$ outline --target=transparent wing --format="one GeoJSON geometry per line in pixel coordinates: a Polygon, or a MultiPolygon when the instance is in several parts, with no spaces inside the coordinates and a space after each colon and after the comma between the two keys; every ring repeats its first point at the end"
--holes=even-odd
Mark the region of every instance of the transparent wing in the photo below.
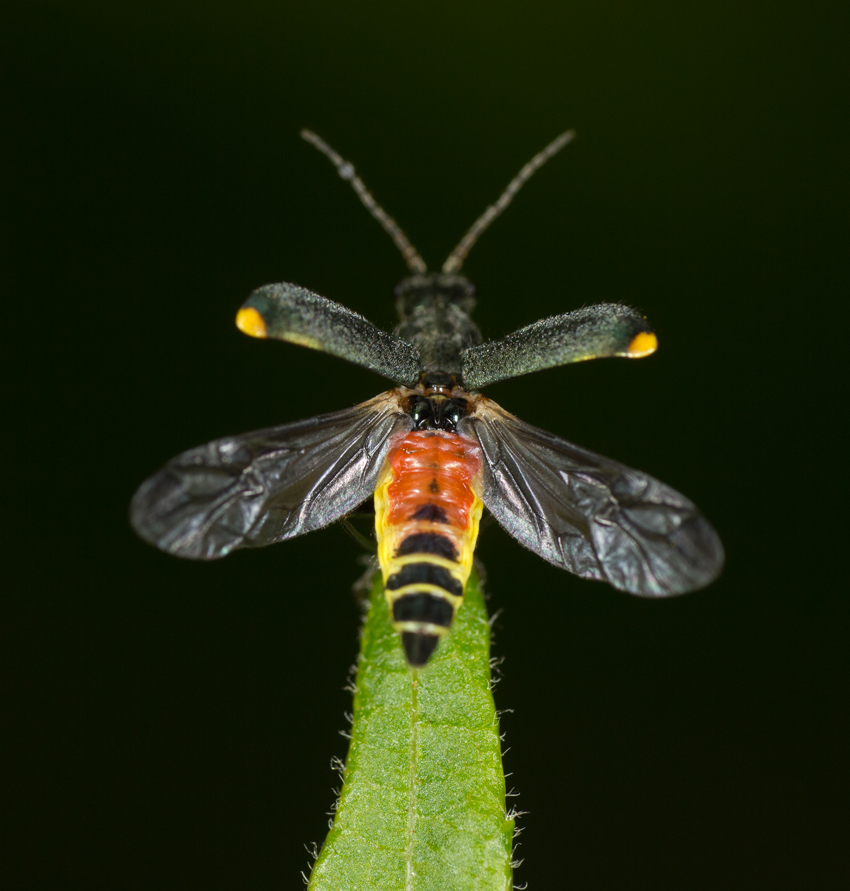
{"type": "Polygon", "coordinates": [[[471,414],[460,422],[458,431],[479,441],[484,455],[476,492],[492,515],[515,539],[550,562],[586,578],[606,580],[618,589],[642,596],[663,596],[683,593],[703,587],[716,578],[723,566],[724,552],[717,533],[688,499],[654,478],[573,445],[514,417],[489,399],[478,396],[471,414]]]}
{"type": "Polygon", "coordinates": [[[412,428],[412,419],[401,411],[397,391],[390,391],[360,405],[287,425],[224,438],[182,453],[142,484],[131,501],[130,522],[141,537],[166,552],[193,559],[217,559],[240,547],[257,547],[293,537],[330,524],[355,508],[373,493],[392,435],[412,428]]]}

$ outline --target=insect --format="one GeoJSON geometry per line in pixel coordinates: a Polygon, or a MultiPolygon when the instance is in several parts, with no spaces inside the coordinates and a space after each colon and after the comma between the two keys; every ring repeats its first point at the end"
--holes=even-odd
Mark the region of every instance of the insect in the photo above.
{"type": "Polygon", "coordinates": [[[600,304],[538,321],[496,342],[484,342],[473,320],[474,287],[459,271],[472,245],[536,170],[574,137],[571,131],[562,134],[526,164],[497,201],[473,225],[437,273],[430,272],[406,236],[370,195],[352,166],[312,132],[301,135],[327,156],[398,246],[412,274],[395,289],[401,323],[389,334],[346,308],[295,284],[275,283],[255,290],[237,314],[237,326],[248,335],[294,342],[348,360],[392,380],[397,386],[359,405],[294,423],[218,440],[184,452],[143,483],[132,500],[131,523],[142,538],[170,554],[200,560],[221,558],[237,548],[264,546],[327,526],[374,496],[379,560],[388,602],[410,666],[422,667],[449,630],[469,576],[483,507],[517,541],[556,566],[638,596],[669,596],[704,587],[718,576],[725,556],[716,532],[689,500],[654,478],[569,443],[518,419],[478,391],[494,382],[577,361],[612,356],[639,358],[655,352],[657,338],[641,313],[620,304],[600,304]]]}

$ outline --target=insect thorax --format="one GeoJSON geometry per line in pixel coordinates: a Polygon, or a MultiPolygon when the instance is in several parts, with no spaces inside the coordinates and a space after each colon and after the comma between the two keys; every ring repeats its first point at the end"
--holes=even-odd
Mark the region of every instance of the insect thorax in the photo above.
{"type": "Polygon", "coordinates": [[[458,422],[469,413],[470,407],[468,394],[458,383],[458,376],[439,371],[423,373],[420,385],[412,390],[404,390],[403,406],[414,422],[414,430],[440,430],[455,434],[458,422]]]}
{"type": "Polygon", "coordinates": [[[481,333],[469,316],[475,304],[475,287],[463,276],[444,273],[428,273],[407,278],[396,287],[397,308],[401,321],[396,330],[397,335],[414,345],[420,352],[423,372],[439,371],[459,375],[461,368],[461,354],[464,349],[481,342],[481,333]]]}

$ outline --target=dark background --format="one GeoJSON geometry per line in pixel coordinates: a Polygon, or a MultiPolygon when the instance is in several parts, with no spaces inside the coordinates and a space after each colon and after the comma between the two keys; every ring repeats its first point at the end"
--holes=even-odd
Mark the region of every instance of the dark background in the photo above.
{"type": "Polygon", "coordinates": [[[311,126],[350,159],[434,267],[519,167],[562,129],[576,127],[578,140],[538,175],[474,250],[464,269],[479,287],[477,319],[488,338],[582,304],[618,300],[640,307],[660,333],[659,354],[642,362],[592,362],[494,386],[487,394],[533,423],[656,475],[692,497],[719,528],[729,555],[724,577],[707,591],[666,603],[640,601],[555,570],[489,526],[480,539],[504,676],[497,689],[517,806],[526,811],[517,879],[533,888],[664,889],[841,888],[847,881],[847,713],[846,450],[838,422],[846,413],[847,115],[839,93],[845,4],[704,2],[356,3],[8,3],[0,16],[0,95],[4,360],[3,558],[10,583],[0,601],[0,801],[8,824],[0,835],[0,884],[5,889],[298,889],[308,843],[324,838],[349,697],[342,689],[357,648],[358,610],[350,594],[359,548],[338,528],[206,566],[169,559],[133,538],[125,517],[134,488],[167,457],[206,440],[352,405],[385,388],[380,378],[318,353],[246,338],[233,327],[234,312],[252,288],[280,279],[300,283],[392,327],[392,288],[406,271],[391,243],[298,130],[311,126]]]}

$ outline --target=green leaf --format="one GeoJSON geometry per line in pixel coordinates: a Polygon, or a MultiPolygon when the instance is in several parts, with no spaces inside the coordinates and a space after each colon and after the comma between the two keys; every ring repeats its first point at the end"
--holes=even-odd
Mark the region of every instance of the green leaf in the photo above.
{"type": "Polygon", "coordinates": [[[477,577],[473,572],[451,631],[422,670],[411,670],[405,659],[398,635],[392,627],[379,575],[373,586],[363,633],[355,688],[352,736],[334,822],[314,866],[308,891],[505,891],[512,887],[513,816],[507,813],[498,723],[490,683],[490,628],[477,577]]]}

